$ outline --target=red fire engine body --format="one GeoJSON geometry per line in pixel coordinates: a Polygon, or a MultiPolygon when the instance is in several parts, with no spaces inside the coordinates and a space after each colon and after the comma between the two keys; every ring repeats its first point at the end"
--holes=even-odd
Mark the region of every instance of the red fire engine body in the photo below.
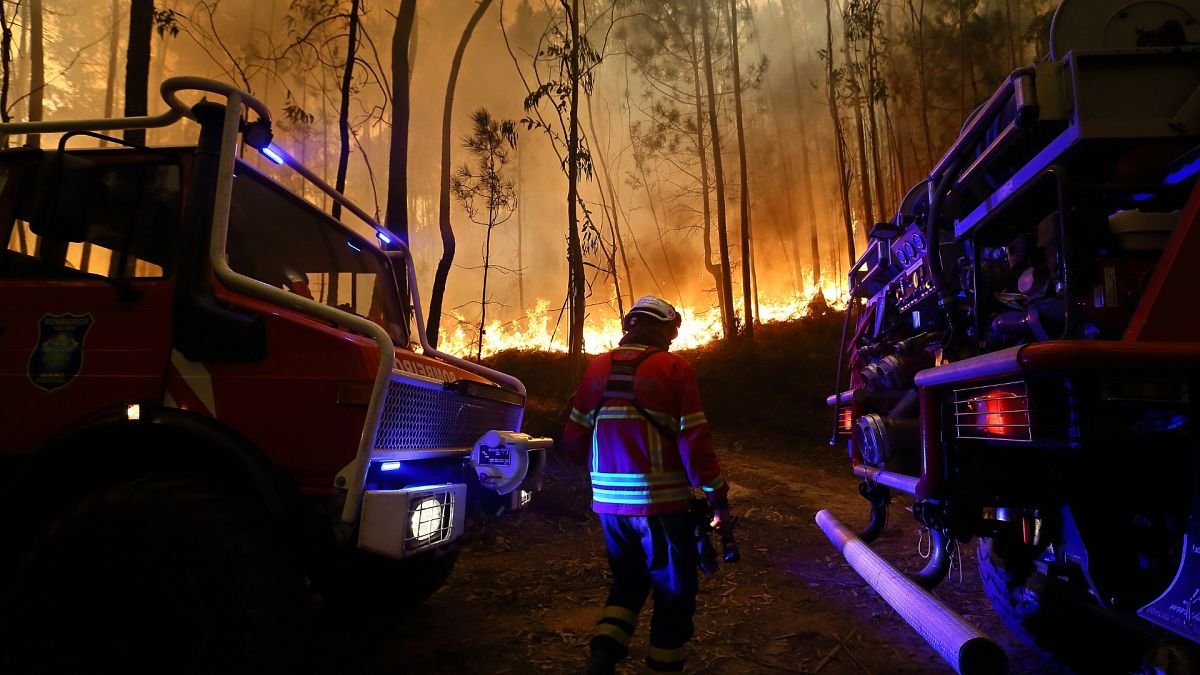
{"type": "Polygon", "coordinates": [[[46,666],[82,653],[86,664],[158,654],[178,673],[232,663],[256,673],[285,667],[300,650],[279,647],[303,636],[298,626],[310,584],[332,603],[375,616],[395,614],[439,588],[452,570],[468,514],[520,509],[537,489],[548,441],[519,433],[526,392],[517,379],[436,351],[425,339],[413,264],[404,243],[271,142],[269,110],[251,96],[226,85],[196,78],[173,78],[162,85],[169,112],[154,117],[0,125],[3,134],[63,134],[55,149],[21,148],[0,152],[0,381],[0,670],[46,666]],[[200,126],[196,146],[151,148],[102,135],[105,130],[166,127],[187,118],[200,126]],[[293,170],[273,179],[241,157],[257,150],[293,170]],[[344,210],[337,220],[288,188],[302,186],[344,210]],[[179,97],[187,89],[225,99],[188,105],[179,97]],[[88,136],[117,147],[77,149],[88,136]]]}
{"type": "Polygon", "coordinates": [[[961,545],[977,539],[982,586],[996,611],[1020,638],[1086,672],[1132,672],[1150,662],[1162,672],[1196,672],[1200,623],[1200,440],[1200,314],[1195,301],[1200,279],[1200,1],[1128,3],[1123,0],[1063,0],[1053,17],[1048,58],[1014,72],[966,122],[955,142],[925,180],[908,192],[893,220],[872,227],[866,251],[850,272],[851,302],[839,365],[839,391],[828,399],[872,514],[866,529],[855,534],[824,510],[816,520],[857,571],[960,672],[997,672],[1007,661],[997,645],[926,591],[943,580],[961,545]],[[903,575],[866,546],[884,533],[892,496],[902,494],[932,545],[926,568],[903,575]]]}

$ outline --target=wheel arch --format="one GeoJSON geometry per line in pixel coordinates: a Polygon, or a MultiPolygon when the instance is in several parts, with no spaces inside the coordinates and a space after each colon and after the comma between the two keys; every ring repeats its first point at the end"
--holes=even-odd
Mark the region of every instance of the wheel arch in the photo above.
{"type": "Polygon", "coordinates": [[[295,518],[298,495],[294,482],[268,459],[265,454],[236,431],[211,418],[188,411],[152,403],[137,402],[107,408],[64,430],[37,452],[12,476],[0,495],[0,502],[12,507],[29,500],[46,503],[47,499],[66,500],[101,482],[125,479],[147,472],[171,472],[200,477],[218,487],[259,504],[274,517],[289,521],[295,518]]]}

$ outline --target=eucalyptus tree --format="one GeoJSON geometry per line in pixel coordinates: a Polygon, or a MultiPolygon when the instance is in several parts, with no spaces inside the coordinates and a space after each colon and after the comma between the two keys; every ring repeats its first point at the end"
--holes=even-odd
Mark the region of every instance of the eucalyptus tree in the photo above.
{"type": "Polygon", "coordinates": [[[833,32],[831,0],[825,0],[826,38],[825,48],[819,51],[819,55],[826,64],[826,97],[832,124],[839,192],[841,199],[841,210],[846,239],[849,263],[853,264],[856,258],[851,210],[850,191],[851,176],[846,155],[846,144],[839,102],[839,85],[844,76],[843,68],[835,64],[835,53],[833,49],[833,32]]]}
{"type": "MultiPolygon", "coordinates": [[[[454,97],[459,72],[466,48],[476,27],[491,4],[492,0],[479,0],[460,37],[451,65],[443,104],[439,204],[439,229],[443,247],[443,251],[437,266],[430,298],[427,327],[429,341],[435,346],[438,342],[443,299],[449,274],[456,252],[456,241],[451,222],[450,199],[452,185],[450,147],[451,125],[454,97]]],[[[480,133],[479,120],[476,119],[475,135],[480,133]]],[[[488,231],[490,247],[491,226],[488,231]]],[[[486,262],[484,281],[486,287],[486,262]]],[[[482,344],[482,322],[481,318],[481,339],[482,344]]]]}
{"type": "MultiPolygon", "coordinates": [[[[661,157],[692,182],[680,189],[682,197],[694,196],[700,200],[704,267],[712,277],[721,313],[723,333],[728,337],[736,334],[736,320],[732,299],[732,284],[725,200],[726,196],[720,136],[723,119],[718,113],[719,83],[724,83],[726,75],[715,63],[728,55],[728,41],[707,17],[715,10],[708,0],[701,2],[642,0],[638,7],[640,20],[633,22],[623,36],[626,52],[647,84],[644,94],[647,125],[633,125],[635,145],[643,155],[661,157]],[[713,223],[714,202],[717,219],[713,223]]],[[[723,0],[718,7],[729,6],[723,0]]]]}
{"type": "MultiPolygon", "coordinates": [[[[579,107],[581,93],[586,96],[594,88],[595,72],[603,60],[603,53],[592,45],[588,37],[588,26],[581,24],[580,0],[559,0],[557,9],[540,40],[527,77],[510,44],[509,49],[528,93],[523,103],[527,116],[521,120],[528,130],[539,130],[548,139],[567,179],[566,199],[568,280],[566,305],[569,309],[568,350],[572,379],[581,374],[583,365],[583,333],[588,285],[585,275],[584,254],[597,251],[602,238],[579,191],[580,178],[590,180],[593,174],[591,153],[580,128],[579,107]]],[[[611,13],[607,25],[612,30],[611,13]]]]}

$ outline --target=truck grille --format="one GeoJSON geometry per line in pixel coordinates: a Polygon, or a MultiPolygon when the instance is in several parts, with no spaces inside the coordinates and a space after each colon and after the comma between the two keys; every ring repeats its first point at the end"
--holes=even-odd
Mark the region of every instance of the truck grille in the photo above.
{"type": "Polygon", "coordinates": [[[1025,382],[1018,381],[1009,383],[954,390],[955,425],[958,439],[980,439],[1028,442],[1033,440],[1028,391],[1025,382]]]}
{"type": "Polygon", "coordinates": [[[491,429],[518,431],[522,407],[510,403],[468,396],[456,391],[444,389],[438,385],[393,379],[390,383],[374,445],[376,450],[401,450],[457,448],[469,449],[482,434],[491,429]]]}

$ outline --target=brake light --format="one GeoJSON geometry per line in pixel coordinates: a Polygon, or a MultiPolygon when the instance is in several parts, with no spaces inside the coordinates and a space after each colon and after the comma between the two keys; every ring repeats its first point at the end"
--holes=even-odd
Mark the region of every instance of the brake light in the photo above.
{"type": "Polygon", "coordinates": [[[975,438],[1032,441],[1027,389],[1024,381],[1000,385],[960,390],[955,391],[956,430],[959,438],[975,438]]]}
{"type": "Polygon", "coordinates": [[[838,426],[839,432],[846,434],[852,433],[853,427],[853,409],[846,407],[839,410],[839,417],[838,426]]]}

